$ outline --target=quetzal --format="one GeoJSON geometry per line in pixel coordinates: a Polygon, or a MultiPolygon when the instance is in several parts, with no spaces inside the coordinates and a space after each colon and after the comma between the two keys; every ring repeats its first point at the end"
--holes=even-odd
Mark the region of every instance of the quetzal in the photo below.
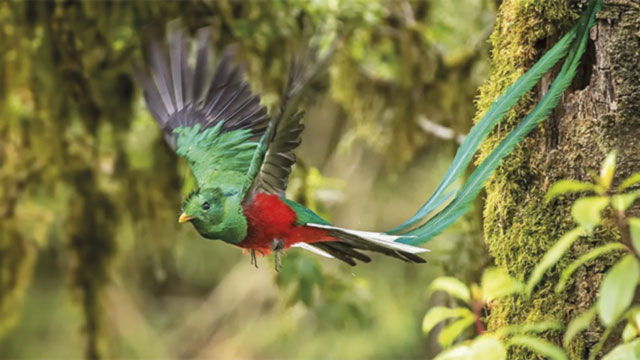
{"type": "Polygon", "coordinates": [[[212,76],[209,65],[210,41],[210,28],[200,29],[196,36],[195,61],[190,64],[190,41],[178,23],[168,25],[166,41],[156,38],[149,39],[146,70],[140,66],[135,72],[143,89],[148,109],[159,125],[169,146],[188,161],[197,183],[197,188],[184,201],[179,223],[191,222],[197,231],[206,239],[217,239],[250,251],[252,263],[256,264],[256,253],[264,255],[274,251],[276,255],[276,270],[280,263],[280,252],[291,247],[300,247],[326,257],[339,259],[353,266],[357,261],[370,262],[370,258],[363,250],[377,252],[409,262],[422,263],[426,261],[417,255],[428,250],[394,241],[401,237],[382,233],[358,231],[340,228],[332,225],[304,206],[284,197],[289,175],[296,159],[293,151],[301,142],[303,112],[297,109],[301,92],[323,61],[318,61],[306,71],[300,62],[292,66],[281,104],[270,116],[257,95],[253,94],[241,68],[232,63],[232,48],[227,47],[212,76]]]}

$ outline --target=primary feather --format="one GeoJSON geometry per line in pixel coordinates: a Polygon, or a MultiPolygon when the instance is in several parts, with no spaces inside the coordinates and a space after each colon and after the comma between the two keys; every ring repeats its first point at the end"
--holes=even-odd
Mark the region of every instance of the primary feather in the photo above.
{"type": "Polygon", "coordinates": [[[249,84],[244,79],[244,70],[232,64],[233,47],[226,48],[213,76],[210,75],[209,53],[212,51],[210,43],[210,28],[205,28],[198,31],[197,40],[197,49],[195,66],[190,66],[188,61],[189,47],[179,20],[168,24],[167,34],[168,46],[155,36],[149,39],[149,72],[138,67],[135,73],[142,87],[148,107],[154,118],[162,129],[167,143],[176,151],[178,134],[173,130],[199,125],[201,131],[221,123],[220,133],[241,129],[249,130],[254,136],[261,136],[266,129],[269,119],[266,108],[260,105],[260,98],[251,92],[249,84]]]}

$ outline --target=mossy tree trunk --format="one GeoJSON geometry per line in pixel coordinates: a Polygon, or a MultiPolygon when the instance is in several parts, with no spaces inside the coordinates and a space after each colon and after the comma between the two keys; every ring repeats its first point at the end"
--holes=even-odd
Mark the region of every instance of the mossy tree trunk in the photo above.
{"type": "MultiPolygon", "coordinates": [[[[605,0],[578,74],[551,117],[530,136],[523,143],[504,163],[487,185],[487,199],[484,211],[485,240],[498,266],[505,268],[514,276],[522,280],[526,279],[547,250],[558,238],[572,227],[570,207],[574,197],[545,204],[544,197],[551,184],[560,179],[574,179],[590,181],[589,171],[598,171],[600,162],[609,151],[617,148],[619,155],[616,182],[640,168],[640,83],[640,1],[605,0]]],[[[502,3],[491,40],[494,48],[492,56],[493,68],[489,82],[483,87],[479,104],[481,114],[485,111],[492,100],[529,67],[566,31],[580,13],[585,1],[573,0],[548,1],[544,0],[507,0],[502,3]]],[[[558,279],[558,271],[566,266],[569,261],[597,245],[614,240],[619,236],[611,218],[589,238],[578,241],[567,256],[550,272],[536,289],[532,301],[514,298],[490,304],[489,328],[494,329],[510,324],[555,320],[567,323],[594,303],[602,276],[615,258],[605,258],[590,263],[578,272],[566,292],[555,294],[553,289],[558,279]]],[[[485,156],[523,117],[547,89],[552,78],[544,78],[537,90],[521,103],[484,145],[481,156],[485,156]]],[[[594,326],[573,341],[568,353],[572,359],[583,359],[600,336],[602,329],[594,326]]],[[[509,358],[515,359],[533,357],[527,350],[515,348],[509,358]]],[[[561,334],[548,334],[551,340],[560,343],[561,334]]]]}

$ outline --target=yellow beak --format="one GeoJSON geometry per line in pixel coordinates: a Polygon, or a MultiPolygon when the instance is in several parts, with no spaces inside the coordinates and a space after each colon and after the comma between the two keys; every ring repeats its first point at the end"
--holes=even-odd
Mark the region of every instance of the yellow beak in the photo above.
{"type": "Polygon", "coordinates": [[[179,223],[182,223],[187,222],[195,218],[194,216],[190,216],[183,212],[180,216],[178,220],[179,223]]]}

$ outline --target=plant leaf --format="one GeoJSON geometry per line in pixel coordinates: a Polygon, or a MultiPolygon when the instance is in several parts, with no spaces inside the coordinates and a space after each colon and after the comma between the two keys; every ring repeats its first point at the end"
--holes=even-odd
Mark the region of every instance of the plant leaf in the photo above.
{"type": "Polygon", "coordinates": [[[617,189],[618,192],[624,191],[628,188],[637,184],[640,183],[640,173],[635,173],[623,181],[617,189]]]}
{"type": "Polygon", "coordinates": [[[557,293],[563,291],[569,279],[574,272],[581,266],[587,262],[607,253],[616,250],[627,250],[627,248],[624,244],[616,242],[612,242],[598,247],[593,249],[586,253],[581,256],[572,263],[565,269],[561,273],[559,281],[555,289],[557,293]]]}
{"type": "Polygon", "coordinates": [[[623,339],[625,343],[631,341],[640,335],[640,306],[635,305],[625,315],[628,319],[627,325],[626,325],[622,335],[623,339]]]}
{"type": "Polygon", "coordinates": [[[495,332],[498,336],[502,337],[512,335],[519,334],[540,333],[553,330],[558,331],[563,329],[563,324],[557,321],[541,321],[543,322],[532,323],[528,323],[515,325],[505,326],[500,328],[495,332]]]}
{"type": "Polygon", "coordinates": [[[627,315],[629,319],[629,322],[633,323],[634,327],[639,331],[640,331],[640,305],[635,305],[629,310],[627,315]]]}
{"type": "Polygon", "coordinates": [[[601,185],[607,190],[610,188],[614,176],[616,163],[616,158],[617,152],[613,149],[607,156],[603,162],[601,168],[599,180],[601,185]]]}
{"type": "Polygon", "coordinates": [[[599,290],[598,308],[598,312],[604,325],[611,326],[627,309],[632,302],[638,280],[640,276],[640,267],[634,255],[629,254],[624,257],[609,270],[605,275],[599,290]]]}
{"type": "Polygon", "coordinates": [[[465,308],[457,308],[437,307],[433,307],[428,311],[423,320],[422,329],[423,333],[427,334],[438,324],[443,321],[449,319],[454,319],[471,316],[475,318],[475,316],[469,309],[465,308]]]}
{"type": "Polygon", "coordinates": [[[581,236],[585,235],[585,228],[577,227],[563,235],[546,253],[538,265],[534,269],[526,284],[526,296],[530,297],[534,288],[540,281],[546,271],[559,261],[559,260],[577,239],[581,236]]]}
{"type": "Polygon", "coordinates": [[[590,308],[590,309],[573,319],[569,324],[563,338],[563,347],[567,348],[572,339],[578,334],[584,330],[588,328],[593,321],[596,315],[597,311],[596,305],[590,308]]]}
{"type": "Polygon", "coordinates": [[[636,251],[640,251],[640,218],[633,217],[628,219],[628,223],[630,228],[630,232],[632,240],[632,244],[634,248],[636,251]]]}
{"type": "Polygon", "coordinates": [[[512,277],[503,269],[493,267],[486,270],[483,274],[481,282],[482,292],[483,298],[485,302],[513,294],[522,293],[524,289],[524,284],[512,277]]]}
{"type": "Polygon", "coordinates": [[[592,191],[597,192],[598,190],[596,185],[591,183],[576,181],[578,180],[560,180],[552,185],[546,196],[545,201],[548,202],[559,196],[563,194],[588,191],[592,191]]]}
{"type": "Polygon", "coordinates": [[[440,277],[433,280],[429,288],[429,291],[443,291],[469,304],[471,299],[470,291],[466,284],[459,280],[455,278],[451,277],[440,277]]]}
{"type": "Polygon", "coordinates": [[[490,336],[480,336],[473,342],[470,348],[470,353],[467,357],[468,360],[477,359],[507,360],[506,348],[500,340],[494,337],[490,336]]]}
{"type": "Polygon", "coordinates": [[[601,220],[601,213],[609,203],[609,197],[599,196],[597,197],[586,197],[578,199],[574,204],[572,208],[572,215],[575,222],[586,229],[591,233],[596,226],[600,224],[601,220]]]}
{"type": "Polygon", "coordinates": [[[466,329],[470,326],[475,322],[475,315],[472,313],[470,313],[460,319],[455,321],[444,328],[441,332],[438,338],[439,344],[443,347],[449,347],[462,333],[466,329]]]}
{"type": "Polygon", "coordinates": [[[616,347],[610,352],[603,357],[602,360],[636,360],[640,359],[640,340],[636,340],[629,343],[620,345],[616,347]]]}
{"type": "Polygon", "coordinates": [[[433,360],[456,360],[472,358],[471,347],[470,345],[462,344],[450,348],[443,351],[436,356],[433,360]]]}
{"type": "Polygon", "coordinates": [[[613,208],[620,212],[626,211],[634,202],[640,195],[640,191],[635,191],[629,193],[621,194],[617,194],[612,196],[611,201],[613,208]]]}
{"type": "Polygon", "coordinates": [[[536,337],[524,335],[516,335],[509,340],[509,345],[511,346],[515,345],[525,347],[547,358],[554,360],[568,360],[568,358],[564,352],[561,348],[546,341],[536,337]]]}
{"type": "Polygon", "coordinates": [[[632,322],[628,322],[625,326],[625,327],[622,334],[622,338],[624,343],[627,343],[638,337],[638,332],[634,326],[632,322]]]}

